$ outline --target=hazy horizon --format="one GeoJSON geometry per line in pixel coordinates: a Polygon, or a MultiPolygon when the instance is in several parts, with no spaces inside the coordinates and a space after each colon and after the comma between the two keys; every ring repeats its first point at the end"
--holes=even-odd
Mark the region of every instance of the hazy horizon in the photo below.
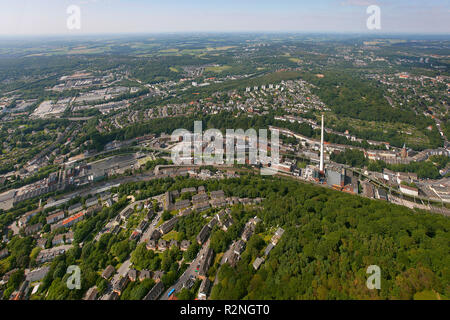
{"type": "Polygon", "coordinates": [[[450,8],[446,0],[421,1],[417,0],[378,0],[374,1],[360,0],[334,0],[304,1],[282,0],[277,1],[257,0],[238,1],[198,0],[188,2],[180,0],[155,1],[133,0],[81,0],[77,1],[55,0],[41,0],[37,1],[23,0],[10,1],[0,0],[0,36],[39,36],[136,34],[189,33],[357,33],[382,35],[383,34],[436,34],[443,35],[450,34],[450,8]],[[378,5],[381,11],[381,30],[368,30],[366,24],[369,15],[366,11],[369,5],[378,5]],[[81,28],[77,30],[68,30],[67,21],[70,15],[66,9],[72,5],[78,6],[81,11],[81,28]]]}

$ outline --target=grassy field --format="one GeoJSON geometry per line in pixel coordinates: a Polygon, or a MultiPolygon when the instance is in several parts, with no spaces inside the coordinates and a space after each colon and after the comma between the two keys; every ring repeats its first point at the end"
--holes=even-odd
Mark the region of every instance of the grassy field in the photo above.
{"type": "Polygon", "coordinates": [[[224,65],[224,66],[209,67],[205,68],[205,71],[209,72],[220,73],[227,70],[231,69],[231,66],[224,65]]]}
{"type": "Polygon", "coordinates": [[[210,47],[206,48],[207,51],[222,51],[232,49],[237,47],[234,46],[224,46],[220,47],[216,47],[214,48],[210,47]]]}
{"type": "Polygon", "coordinates": [[[169,49],[164,49],[159,51],[159,52],[164,53],[172,53],[179,52],[179,49],[175,48],[171,48],[169,49]]]}
{"type": "Polygon", "coordinates": [[[289,58],[290,61],[300,64],[304,61],[298,58],[290,57],[292,58],[289,58]]]}
{"type": "Polygon", "coordinates": [[[174,230],[171,231],[162,237],[163,240],[169,241],[175,239],[177,239],[178,235],[178,232],[174,230]]]}

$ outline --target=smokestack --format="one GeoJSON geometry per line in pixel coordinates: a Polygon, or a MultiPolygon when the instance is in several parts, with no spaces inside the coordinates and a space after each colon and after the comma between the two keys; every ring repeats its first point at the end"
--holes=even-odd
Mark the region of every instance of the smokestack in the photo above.
{"type": "Polygon", "coordinates": [[[322,113],[322,117],[321,134],[321,139],[320,162],[320,172],[323,173],[324,171],[324,116],[322,113]]]}

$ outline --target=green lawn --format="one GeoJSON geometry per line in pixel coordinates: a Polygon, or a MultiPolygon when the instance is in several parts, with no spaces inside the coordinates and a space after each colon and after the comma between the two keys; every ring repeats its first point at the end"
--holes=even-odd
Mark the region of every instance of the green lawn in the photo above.
{"type": "Polygon", "coordinates": [[[171,231],[162,237],[163,240],[169,241],[174,239],[177,240],[178,234],[178,232],[174,230],[171,231]]]}
{"type": "Polygon", "coordinates": [[[205,71],[213,72],[216,73],[220,73],[226,70],[231,69],[231,66],[223,65],[225,66],[219,66],[209,67],[205,68],[205,71]]]}

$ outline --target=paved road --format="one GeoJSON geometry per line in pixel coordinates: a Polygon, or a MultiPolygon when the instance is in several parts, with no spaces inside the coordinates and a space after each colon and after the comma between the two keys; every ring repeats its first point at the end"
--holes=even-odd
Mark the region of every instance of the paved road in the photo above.
{"type": "Polygon", "coordinates": [[[107,296],[110,295],[113,291],[113,284],[117,282],[122,277],[126,275],[130,269],[131,263],[130,258],[123,263],[122,264],[116,272],[112,279],[109,283],[108,287],[105,292],[103,296],[99,299],[102,300],[107,296]]]}
{"type": "MultiPolygon", "coordinates": [[[[126,276],[132,265],[131,260],[129,257],[119,268],[116,272],[111,281],[108,287],[108,288],[103,296],[105,296],[111,293],[112,293],[113,287],[112,289],[112,284],[117,282],[120,278],[126,276]]],[[[152,231],[153,233],[153,225],[154,221],[159,221],[159,219],[163,211],[157,213],[157,215],[147,230],[141,238],[140,243],[146,241],[145,236],[148,231],[150,235],[152,231]]],[[[132,207],[137,204],[148,200],[147,198],[146,200],[136,201],[138,202],[133,202],[126,207],[126,208],[121,211],[121,213],[125,211],[127,208],[132,207]]],[[[155,196],[151,198],[159,201],[160,196],[155,196]]]]}
{"type": "Polygon", "coordinates": [[[192,276],[197,277],[197,272],[196,274],[195,270],[201,259],[203,254],[205,254],[209,247],[210,240],[208,240],[203,246],[196,257],[185,271],[179,278],[174,285],[168,288],[163,294],[160,298],[160,300],[168,300],[169,297],[167,296],[170,291],[171,290],[175,288],[175,292],[179,292],[182,288],[184,283],[192,276]]]}
{"type": "MultiPolygon", "coordinates": [[[[223,255],[221,259],[219,268],[217,269],[218,271],[223,264],[224,264],[228,257],[229,258],[233,252],[233,246],[235,242],[234,240],[229,246],[227,250],[223,255]]],[[[214,281],[214,285],[215,285],[219,282],[218,275],[219,272],[216,272],[215,278],[214,281]]]]}
{"type": "Polygon", "coordinates": [[[156,215],[150,223],[149,225],[142,235],[139,242],[140,243],[148,241],[148,240],[155,229],[157,224],[161,218],[163,211],[163,202],[164,194],[160,195],[158,195],[151,198],[152,199],[157,200],[159,205],[160,211],[158,211],[156,215]]]}
{"type": "Polygon", "coordinates": [[[160,219],[162,215],[163,211],[159,211],[155,217],[150,223],[150,224],[146,230],[141,237],[139,243],[146,242],[148,241],[151,235],[156,228],[156,226],[160,219]]]}
{"type": "Polygon", "coordinates": [[[124,277],[128,272],[130,269],[131,264],[131,260],[129,259],[122,263],[122,264],[117,271],[116,276],[115,274],[114,278],[119,279],[120,277],[124,277]]]}

